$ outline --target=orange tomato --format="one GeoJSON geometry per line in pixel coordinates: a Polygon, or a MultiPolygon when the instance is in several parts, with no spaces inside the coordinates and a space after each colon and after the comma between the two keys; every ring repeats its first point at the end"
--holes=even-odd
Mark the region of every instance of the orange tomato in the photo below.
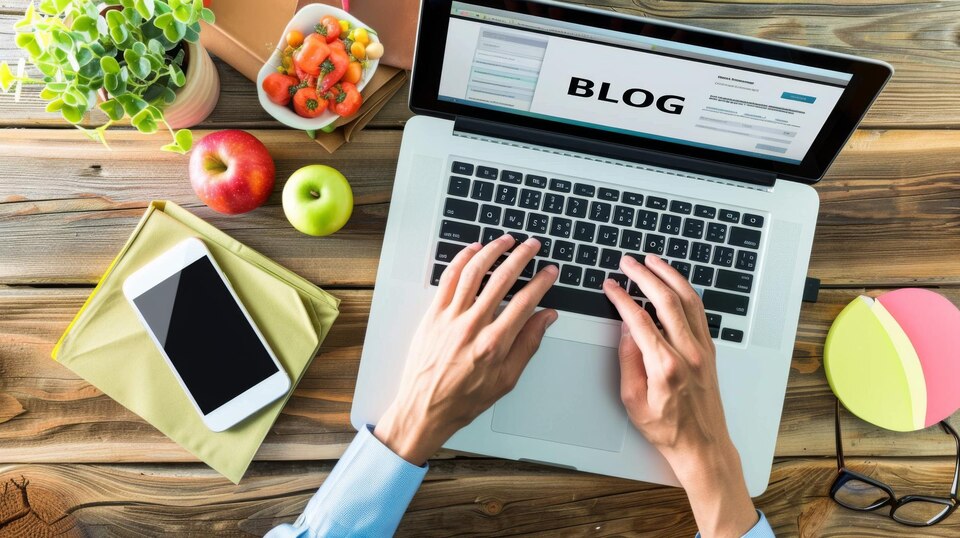
{"type": "Polygon", "coordinates": [[[362,65],[358,62],[350,62],[347,68],[346,72],[341,80],[348,83],[357,84],[362,77],[362,65]]]}
{"type": "Polygon", "coordinates": [[[297,30],[291,30],[286,36],[286,41],[289,47],[299,47],[303,42],[304,38],[303,33],[297,30]]]}
{"type": "Polygon", "coordinates": [[[362,43],[355,41],[351,46],[350,51],[351,55],[355,58],[360,60],[364,59],[366,54],[365,51],[365,47],[362,43]]]}

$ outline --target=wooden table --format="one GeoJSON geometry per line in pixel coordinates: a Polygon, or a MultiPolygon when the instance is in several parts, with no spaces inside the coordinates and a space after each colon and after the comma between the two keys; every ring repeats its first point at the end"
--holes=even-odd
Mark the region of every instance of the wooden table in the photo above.
{"type": "MultiPolygon", "coordinates": [[[[0,272],[0,463],[0,535],[95,534],[257,534],[296,517],[353,436],[348,417],[404,120],[409,116],[402,91],[355,141],[330,156],[304,136],[272,121],[257,104],[254,85],[220,62],[223,92],[217,110],[194,134],[227,127],[248,129],[268,146],[277,162],[278,187],[266,206],[244,216],[224,217],[199,204],[187,181],[186,158],[160,152],[161,138],[112,129],[110,152],[45,111],[34,89],[19,103],[0,95],[0,272]],[[342,298],[342,315],[239,486],[232,485],[121,406],[49,358],[51,348],[137,222],[150,199],[171,199],[342,298]],[[352,182],[358,204],[349,225],[333,237],[317,239],[300,235],[285,221],[280,204],[281,181],[302,165],[321,162],[339,168],[352,182]]],[[[864,515],[838,508],[825,493],[835,474],[832,397],[822,370],[821,348],[831,320],[855,295],[904,286],[931,286],[960,304],[960,130],[960,2],[858,0],[768,3],[737,0],[710,2],[599,0],[592,2],[615,10],[884,59],[897,67],[897,74],[818,189],[823,204],[809,273],[824,281],[819,304],[804,304],[770,487],[756,502],[781,536],[893,535],[910,531],[879,514],[864,515]]],[[[682,490],[508,461],[443,454],[436,461],[398,530],[404,536],[547,534],[580,535],[642,534],[692,537],[696,530],[682,490]]],[[[853,468],[889,481],[900,493],[946,493],[955,447],[940,430],[894,435],[851,419],[845,421],[846,453],[853,468]]],[[[28,0],[0,0],[0,60],[17,59],[11,29],[28,0]]],[[[960,514],[916,535],[960,535],[960,514]]]]}

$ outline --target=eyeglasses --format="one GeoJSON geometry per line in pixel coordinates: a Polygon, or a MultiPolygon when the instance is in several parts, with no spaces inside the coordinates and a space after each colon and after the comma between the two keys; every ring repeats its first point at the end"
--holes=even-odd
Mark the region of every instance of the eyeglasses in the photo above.
{"type": "Polygon", "coordinates": [[[830,490],[830,496],[835,502],[848,509],[865,512],[873,511],[885,506],[890,506],[890,517],[901,524],[918,527],[930,526],[940,522],[946,518],[955,510],[960,502],[958,498],[958,479],[960,479],[960,437],[954,428],[944,420],[939,423],[940,427],[954,438],[957,448],[957,457],[951,490],[948,497],[940,497],[920,495],[909,495],[898,498],[889,486],[877,480],[850,470],[845,467],[841,437],[840,414],[841,405],[838,399],[836,410],[836,441],[838,474],[830,490]]]}

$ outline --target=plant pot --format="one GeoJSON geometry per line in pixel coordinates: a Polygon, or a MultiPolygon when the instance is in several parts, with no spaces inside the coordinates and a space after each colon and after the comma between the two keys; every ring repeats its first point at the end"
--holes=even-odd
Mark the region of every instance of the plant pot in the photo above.
{"type": "Polygon", "coordinates": [[[199,43],[185,42],[186,48],[186,61],[185,84],[178,91],[175,101],[163,109],[164,118],[171,128],[176,129],[192,127],[207,118],[214,109],[219,98],[220,84],[217,69],[206,50],[199,43]]]}

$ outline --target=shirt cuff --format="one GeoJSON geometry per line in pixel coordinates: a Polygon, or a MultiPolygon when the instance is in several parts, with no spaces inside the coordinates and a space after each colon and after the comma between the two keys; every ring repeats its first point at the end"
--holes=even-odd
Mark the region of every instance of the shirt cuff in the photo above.
{"type": "MultiPolygon", "coordinates": [[[[757,511],[759,518],[758,522],[748,531],[741,538],[776,538],[769,523],[762,511],[758,510],[757,511]]],[[[701,538],[699,531],[695,538],[701,538]]]]}

